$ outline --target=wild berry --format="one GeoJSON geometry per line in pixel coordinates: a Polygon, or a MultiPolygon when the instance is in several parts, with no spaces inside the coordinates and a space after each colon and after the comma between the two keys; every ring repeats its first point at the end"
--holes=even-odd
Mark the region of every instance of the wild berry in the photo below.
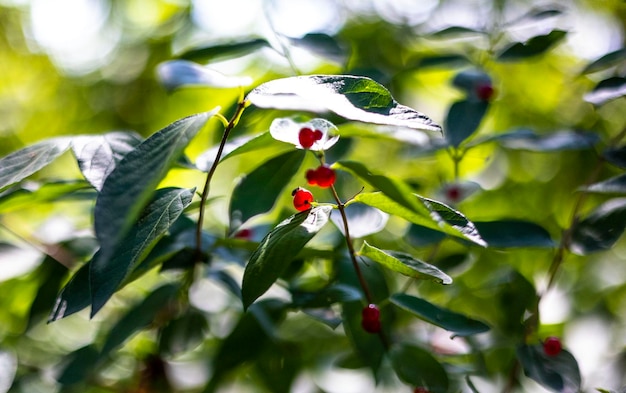
{"type": "Polygon", "coordinates": [[[378,307],[374,304],[370,304],[366,307],[362,309],[362,319],[361,323],[362,327],[366,332],[371,333],[376,333],[380,332],[381,328],[380,317],[380,311],[378,307]]]}
{"type": "Polygon", "coordinates": [[[299,132],[298,137],[299,142],[302,147],[307,149],[312,147],[315,142],[321,140],[323,136],[322,131],[318,130],[313,130],[307,127],[303,127],[299,132]]]}
{"type": "Polygon", "coordinates": [[[461,191],[458,185],[451,185],[451,186],[447,188],[445,192],[446,194],[447,199],[453,202],[458,202],[461,196],[461,191]]]}
{"type": "Polygon", "coordinates": [[[417,387],[414,389],[414,393],[430,393],[427,388],[423,387],[417,387]]]}
{"type": "Polygon", "coordinates": [[[322,165],[317,168],[313,170],[313,169],[307,171],[305,176],[309,185],[317,185],[323,188],[331,187],[335,183],[336,176],[335,172],[329,167],[325,165],[322,165]]]}
{"type": "Polygon", "coordinates": [[[475,89],[476,95],[479,99],[486,102],[491,100],[493,96],[495,91],[493,87],[490,83],[481,83],[483,84],[478,84],[475,89]]]}
{"type": "Polygon", "coordinates": [[[543,343],[543,349],[545,354],[549,356],[557,356],[562,350],[562,345],[558,337],[548,337],[543,343]]]}
{"type": "Polygon", "coordinates": [[[314,199],[311,192],[301,187],[299,187],[292,191],[293,200],[293,204],[295,208],[299,211],[305,211],[311,209],[311,203],[314,199]]]}
{"type": "Polygon", "coordinates": [[[251,229],[246,228],[240,230],[234,234],[234,237],[238,239],[243,239],[250,240],[252,237],[253,233],[251,229]]]}

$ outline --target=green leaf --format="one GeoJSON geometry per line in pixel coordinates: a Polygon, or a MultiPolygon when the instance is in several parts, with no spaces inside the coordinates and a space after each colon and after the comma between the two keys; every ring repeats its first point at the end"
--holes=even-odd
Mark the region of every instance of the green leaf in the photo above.
{"type": "Polygon", "coordinates": [[[570,248],[574,252],[580,255],[586,255],[591,253],[610,249],[621,236],[626,228],[626,198],[617,198],[608,201],[600,206],[574,227],[570,248]]]}
{"type": "Polygon", "coordinates": [[[580,190],[587,192],[607,194],[615,193],[622,194],[626,194],[626,174],[622,174],[608,179],[604,181],[592,184],[586,187],[581,188],[580,190]]]}
{"type": "Polygon", "coordinates": [[[517,348],[517,356],[523,367],[525,375],[534,380],[544,387],[554,392],[576,392],[580,391],[581,385],[581,378],[579,368],[575,358],[568,351],[562,350],[557,356],[549,356],[544,353],[541,343],[533,346],[523,345],[517,348]]]}
{"type": "Polygon", "coordinates": [[[81,348],[73,352],[69,356],[70,360],[64,366],[57,380],[60,384],[66,386],[75,384],[86,380],[96,371],[99,358],[98,350],[94,347],[96,346],[92,344],[81,348]]]}
{"type": "Polygon", "coordinates": [[[471,63],[469,59],[465,56],[460,54],[444,54],[440,55],[424,56],[417,63],[416,67],[420,69],[429,68],[434,68],[438,67],[446,69],[457,67],[465,66],[471,63]]]}
{"type": "Polygon", "coordinates": [[[480,30],[470,28],[462,26],[450,26],[438,31],[429,34],[434,38],[446,38],[455,37],[469,35],[478,35],[485,34],[485,32],[480,30]]]}
{"type": "Polygon", "coordinates": [[[436,230],[416,224],[411,224],[407,233],[406,239],[410,242],[409,243],[415,247],[421,247],[430,245],[438,243],[446,238],[448,236],[446,234],[438,230],[436,230]]]}
{"type": "Polygon", "coordinates": [[[516,150],[522,150],[538,152],[551,152],[569,150],[583,150],[592,149],[600,140],[599,136],[593,132],[559,131],[543,135],[537,134],[530,130],[526,129],[519,129],[507,134],[503,134],[499,136],[500,145],[506,148],[516,150]]]}
{"type": "Polygon", "coordinates": [[[482,333],[490,330],[489,326],[482,322],[466,316],[432,304],[423,299],[405,294],[399,293],[391,296],[391,302],[397,306],[432,324],[454,333],[459,336],[467,336],[482,333]]]}
{"type": "Polygon", "coordinates": [[[201,344],[209,330],[208,322],[205,316],[201,312],[190,309],[183,315],[170,321],[161,331],[159,339],[159,345],[160,353],[165,354],[169,356],[176,355],[192,350],[201,344]]]}
{"type": "Polygon", "coordinates": [[[290,44],[302,48],[331,60],[340,64],[344,64],[348,58],[348,54],[345,48],[334,37],[321,33],[309,33],[300,38],[288,38],[290,44]]]}
{"type": "Polygon", "coordinates": [[[412,386],[427,388],[429,392],[436,393],[444,393],[448,392],[449,386],[449,381],[448,376],[444,368],[428,351],[413,345],[402,343],[392,346],[389,354],[392,366],[399,378],[404,382],[412,386]]]}
{"type": "MultiPolygon", "coordinates": [[[[389,215],[377,209],[363,204],[356,203],[346,206],[344,210],[347,218],[350,235],[353,238],[362,238],[379,232],[383,230],[389,218],[389,215]]],[[[345,236],[345,232],[343,220],[340,215],[334,215],[330,219],[345,236]]]]}
{"type": "MultiPolygon", "coordinates": [[[[347,336],[350,340],[358,359],[366,366],[371,369],[374,376],[376,379],[379,370],[384,359],[386,351],[379,335],[366,332],[361,325],[363,304],[360,300],[342,303],[342,315],[343,327],[347,336]]],[[[381,308],[381,320],[386,315],[385,308],[381,308]]],[[[383,332],[385,329],[385,320],[382,321],[383,327],[383,332]]]]}
{"type": "Polygon", "coordinates": [[[231,233],[252,217],[270,211],[278,198],[294,176],[298,171],[306,154],[306,150],[291,150],[261,164],[253,171],[241,178],[233,190],[229,207],[230,227],[231,233]]]}
{"type": "Polygon", "coordinates": [[[409,254],[401,252],[386,250],[382,250],[372,246],[365,241],[362,246],[358,254],[366,257],[392,270],[412,278],[422,279],[426,279],[446,285],[452,283],[452,278],[434,266],[419,260],[409,254]]]}
{"type": "MultiPolygon", "coordinates": [[[[56,298],[54,306],[48,318],[48,324],[73,314],[89,306],[91,302],[91,298],[89,278],[90,262],[82,265],[60,291],[56,298]]],[[[92,259],[97,257],[97,252],[92,259]]]]}
{"type": "Polygon", "coordinates": [[[218,88],[231,88],[249,86],[253,80],[249,77],[241,77],[225,75],[217,71],[186,60],[171,60],[160,64],[157,68],[157,75],[160,82],[168,92],[184,86],[204,86],[218,88]]]}
{"type": "Polygon", "coordinates": [[[27,330],[31,329],[41,321],[42,317],[49,313],[55,303],[55,298],[63,281],[67,277],[68,268],[50,256],[46,257],[38,268],[35,274],[40,280],[37,288],[35,297],[30,306],[28,318],[27,330]]]}
{"type": "Polygon", "coordinates": [[[270,287],[287,268],[289,264],[306,244],[328,221],[332,208],[328,206],[319,206],[292,216],[282,222],[266,235],[252,255],[245,268],[242,285],[242,297],[244,308],[248,308],[257,298],[267,291],[270,287]]]}
{"type": "Polygon", "coordinates": [[[78,181],[52,181],[41,184],[33,183],[23,184],[23,187],[12,187],[0,194],[0,214],[27,208],[33,208],[42,204],[62,200],[72,200],[95,199],[95,194],[87,182],[80,180],[78,181]]]}
{"type": "Polygon", "coordinates": [[[26,147],[10,154],[0,159],[0,189],[20,181],[35,173],[52,162],[69,148],[71,139],[66,137],[48,139],[26,147]]]}
{"type": "Polygon", "coordinates": [[[118,244],[127,233],[146,204],[152,196],[155,189],[171,167],[182,154],[184,149],[212,115],[216,113],[219,107],[210,112],[194,115],[177,121],[173,123],[149,137],[123,158],[105,180],[96,202],[94,214],[94,223],[96,236],[99,240],[102,251],[100,257],[104,260],[108,260],[117,248],[118,244]]]}
{"type": "Polygon", "coordinates": [[[313,308],[328,307],[335,303],[342,302],[360,301],[362,299],[362,295],[358,290],[351,286],[343,284],[334,284],[315,292],[292,291],[292,298],[293,306],[299,308],[313,308]]]}
{"type": "Polygon", "coordinates": [[[90,277],[92,312],[93,317],[119,288],[141,259],[151,248],[154,242],[164,235],[170,226],[175,222],[192,200],[195,190],[172,188],[165,188],[157,191],[153,200],[144,210],[142,214],[109,258],[102,258],[102,253],[90,263],[90,277]]]}
{"type": "Polygon", "coordinates": [[[262,48],[270,46],[267,40],[260,38],[254,38],[237,41],[200,46],[187,50],[178,56],[181,59],[196,61],[217,61],[230,59],[240,57],[249,54],[254,51],[262,48]]]}
{"type": "MultiPolygon", "coordinates": [[[[274,140],[268,131],[261,134],[252,136],[247,135],[230,140],[225,144],[220,161],[221,162],[229,158],[242,154],[262,149],[274,145],[274,140]]],[[[213,164],[219,148],[219,146],[215,146],[200,154],[196,160],[196,167],[203,172],[208,172],[213,164]]]]}
{"type": "Polygon", "coordinates": [[[453,146],[457,147],[477,130],[480,125],[489,105],[487,101],[467,100],[455,102],[451,107],[447,115],[444,127],[447,141],[453,146]]]}
{"type": "Polygon", "coordinates": [[[134,133],[122,132],[112,132],[102,135],[91,135],[74,137],[72,141],[72,149],[78,163],[79,167],[85,178],[96,190],[100,191],[107,176],[113,171],[117,164],[123,157],[137,146],[143,140],[140,136],[134,133]]]}
{"type": "Polygon", "coordinates": [[[626,96],[626,78],[622,77],[612,77],[602,81],[590,92],[584,95],[584,100],[598,106],[605,104],[606,102],[626,96]]]}
{"type": "Polygon", "coordinates": [[[489,247],[502,248],[530,247],[553,248],[555,244],[550,235],[544,228],[534,223],[526,221],[505,219],[503,220],[484,222],[474,222],[475,225],[482,238],[486,241],[489,247]]]}
{"type": "Polygon", "coordinates": [[[602,154],[605,159],[610,163],[622,169],[626,169],[626,146],[619,146],[619,147],[607,149],[602,154]]]}
{"type": "Polygon", "coordinates": [[[519,42],[513,44],[506,48],[498,55],[497,59],[501,61],[515,61],[522,60],[543,54],[555,45],[564,39],[567,33],[566,31],[558,30],[554,30],[545,35],[536,36],[523,43],[519,42]]]}
{"type": "Polygon", "coordinates": [[[474,224],[459,212],[442,203],[415,195],[412,196],[420,203],[420,208],[418,211],[410,210],[392,200],[388,197],[381,193],[363,193],[355,196],[356,201],[375,207],[389,214],[401,217],[412,223],[420,225],[457,237],[463,238],[483,247],[487,245],[481,237],[474,224]]]}
{"type": "Polygon", "coordinates": [[[160,312],[168,307],[169,303],[174,300],[180,288],[179,284],[170,283],[159,287],[152,291],[146,298],[134,305],[110,330],[100,354],[101,359],[123,343],[128,339],[139,331],[153,323],[160,312]]]}
{"type": "Polygon", "coordinates": [[[441,131],[441,127],[425,115],[406,106],[398,104],[384,87],[371,79],[365,77],[329,75],[310,75],[278,79],[260,85],[248,94],[247,99],[255,105],[262,108],[268,108],[317,112],[324,112],[331,111],[347,119],[370,123],[398,126],[431,131],[441,131]]]}
{"type": "Polygon", "coordinates": [[[626,48],[621,48],[621,49],[608,53],[594,61],[588,64],[581,72],[581,74],[587,74],[596,72],[604,70],[609,68],[615,66],[622,64],[626,61],[626,48]]]}

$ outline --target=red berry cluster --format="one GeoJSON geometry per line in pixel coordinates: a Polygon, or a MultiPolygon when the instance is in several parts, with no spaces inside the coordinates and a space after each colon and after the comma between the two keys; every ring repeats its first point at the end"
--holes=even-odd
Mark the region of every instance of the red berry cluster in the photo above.
{"type": "Polygon", "coordinates": [[[482,83],[477,85],[475,89],[476,95],[480,100],[485,101],[490,101],[493,97],[495,91],[493,87],[490,83],[482,83]]]}
{"type": "Polygon", "coordinates": [[[315,169],[309,169],[306,173],[306,178],[309,185],[316,185],[320,187],[325,188],[332,186],[335,182],[336,176],[335,172],[327,165],[321,165],[315,169]]]}
{"type": "Polygon", "coordinates": [[[543,343],[543,349],[545,354],[549,356],[557,356],[562,350],[562,345],[558,337],[548,337],[543,343]]]}
{"type": "Polygon", "coordinates": [[[313,130],[307,127],[303,127],[299,132],[298,139],[301,146],[306,149],[311,148],[315,142],[321,140],[323,136],[322,131],[318,130],[313,130]]]}
{"type": "Polygon", "coordinates": [[[380,315],[380,311],[378,307],[374,304],[370,304],[366,307],[362,309],[362,319],[361,323],[362,327],[366,332],[371,333],[376,333],[380,332],[381,328],[380,315]]]}
{"type": "Polygon", "coordinates": [[[292,191],[293,200],[293,204],[295,208],[299,211],[305,211],[311,209],[311,203],[314,199],[311,192],[301,187],[299,187],[292,191]]]}

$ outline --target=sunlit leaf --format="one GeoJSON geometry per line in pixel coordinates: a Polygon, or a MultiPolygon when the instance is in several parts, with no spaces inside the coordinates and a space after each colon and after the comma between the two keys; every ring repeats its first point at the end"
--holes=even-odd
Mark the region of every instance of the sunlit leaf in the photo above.
{"type": "Polygon", "coordinates": [[[581,255],[586,255],[591,253],[610,249],[621,236],[626,228],[626,198],[617,198],[608,201],[601,205],[574,227],[570,248],[574,252],[581,255]]]}
{"type": "Polygon", "coordinates": [[[347,119],[370,123],[392,125],[431,131],[441,131],[440,127],[425,115],[406,106],[397,103],[386,88],[369,78],[354,76],[322,75],[310,75],[273,80],[257,87],[248,94],[247,99],[255,105],[262,108],[271,108],[287,110],[298,110],[314,112],[324,112],[331,111],[347,119]]]}
{"type": "Polygon", "coordinates": [[[622,77],[612,77],[602,81],[589,93],[585,94],[584,98],[586,101],[598,106],[602,105],[612,100],[626,96],[626,78],[622,77]]]}
{"type": "Polygon", "coordinates": [[[257,298],[267,291],[270,287],[287,268],[290,263],[304,246],[328,221],[332,208],[328,206],[319,206],[292,216],[282,222],[271,231],[261,242],[248,261],[244,273],[242,287],[242,295],[244,307],[248,308],[257,298]]]}
{"type": "Polygon", "coordinates": [[[411,386],[422,387],[433,393],[444,393],[448,392],[449,386],[449,381],[447,373],[444,368],[433,356],[430,352],[416,346],[404,343],[400,343],[392,347],[389,355],[394,370],[400,379],[407,384],[411,386]]]}
{"type": "Polygon", "coordinates": [[[457,147],[477,130],[481,123],[483,118],[486,113],[489,106],[488,102],[484,101],[468,100],[456,101],[449,109],[444,126],[446,140],[453,146],[457,147]]]}
{"type": "Polygon", "coordinates": [[[497,58],[499,61],[516,61],[525,59],[543,54],[565,38],[567,32],[560,30],[554,30],[545,35],[536,36],[523,43],[519,42],[513,44],[501,51],[497,58]]]}
{"type": "Polygon", "coordinates": [[[616,176],[601,182],[595,183],[581,189],[587,192],[600,193],[604,193],[609,194],[611,193],[626,194],[626,174],[621,174],[623,175],[616,176]]]}
{"type": "Polygon", "coordinates": [[[270,211],[284,189],[298,171],[305,156],[305,152],[301,150],[292,150],[273,158],[263,163],[239,180],[232,193],[229,208],[230,226],[231,232],[256,215],[270,211]]]}
{"type": "Polygon", "coordinates": [[[287,38],[292,45],[306,49],[313,53],[314,53],[329,59],[337,63],[341,64],[345,63],[348,57],[348,52],[339,41],[333,37],[323,33],[309,33],[300,38],[287,38]]]}
{"type": "MultiPolygon", "coordinates": [[[[389,218],[389,215],[375,208],[362,204],[350,204],[344,208],[347,218],[350,235],[353,238],[361,238],[379,232],[383,230],[389,218]]],[[[339,214],[331,216],[331,220],[343,234],[345,232],[343,218],[339,214]]]]}
{"type": "Polygon", "coordinates": [[[100,257],[94,258],[90,264],[90,279],[92,310],[91,316],[95,315],[117,290],[140,260],[150,249],[155,241],[159,239],[178,218],[191,201],[195,190],[172,188],[158,190],[153,200],[144,210],[141,215],[125,237],[112,254],[110,258],[104,259],[100,257]]]}
{"type": "Polygon", "coordinates": [[[72,138],[62,137],[45,140],[16,151],[0,159],[0,189],[20,181],[40,170],[52,162],[69,148],[72,138]]]}
{"type": "Polygon", "coordinates": [[[61,200],[95,200],[96,194],[87,182],[80,180],[78,181],[51,181],[41,184],[30,182],[25,182],[19,185],[22,187],[9,188],[0,195],[0,214],[27,208],[35,208],[45,203],[53,202],[61,200]]]}
{"type": "Polygon", "coordinates": [[[93,135],[79,136],[72,139],[72,149],[78,163],[79,167],[85,178],[91,184],[99,191],[101,189],[105,179],[114,169],[117,164],[123,157],[137,146],[143,139],[137,134],[126,132],[112,132],[101,135],[93,135]]]}
{"type": "Polygon", "coordinates": [[[587,74],[596,72],[601,71],[606,69],[617,65],[622,64],[626,61],[626,48],[622,48],[615,51],[606,54],[594,61],[590,63],[582,70],[581,74],[587,74]]]}
{"type": "Polygon", "coordinates": [[[187,50],[178,56],[180,58],[195,61],[208,61],[208,62],[225,60],[240,57],[262,48],[271,46],[267,40],[260,38],[253,38],[235,41],[198,46],[187,50]]]}
{"type": "Polygon", "coordinates": [[[157,68],[157,74],[160,82],[166,90],[171,91],[184,86],[204,86],[218,88],[231,88],[250,85],[252,81],[251,77],[228,76],[217,71],[190,61],[182,60],[171,60],[160,64],[157,68]]]}
{"type": "Polygon", "coordinates": [[[410,295],[398,293],[393,295],[390,299],[392,303],[401,308],[432,324],[454,333],[459,336],[467,336],[482,333],[490,330],[489,326],[480,321],[472,319],[466,316],[435,305],[424,300],[410,295]]]}
{"type": "Polygon", "coordinates": [[[576,392],[580,391],[581,385],[581,378],[579,368],[576,359],[568,351],[563,349],[560,353],[554,356],[549,356],[544,353],[541,343],[536,345],[523,345],[517,348],[517,356],[523,367],[525,375],[551,391],[559,393],[564,392],[576,392]]]}
{"type": "Polygon", "coordinates": [[[414,258],[412,255],[402,252],[387,250],[382,250],[372,246],[365,241],[357,254],[368,258],[394,271],[413,278],[431,280],[446,285],[452,283],[452,278],[434,266],[414,258]]]}
{"type": "Polygon", "coordinates": [[[527,221],[503,219],[498,221],[482,222],[473,221],[481,236],[487,243],[489,247],[502,248],[527,247],[533,247],[550,248],[556,246],[550,235],[544,228],[537,224],[527,221]]]}

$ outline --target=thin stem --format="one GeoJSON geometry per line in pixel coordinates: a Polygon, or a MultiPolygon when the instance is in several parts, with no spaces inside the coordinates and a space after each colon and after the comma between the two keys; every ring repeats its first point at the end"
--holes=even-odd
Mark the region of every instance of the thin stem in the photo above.
{"type": "Polygon", "coordinates": [[[231,131],[238,123],[244,110],[249,104],[249,102],[242,98],[239,101],[235,112],[226,126],[215,158],[205,180],[204,187],[201,196],[198,221],[196,231],[196,252],[198,259],[202,254],[202,232],[206,203],[210,189],[210,183],[223,153],[226,142],[231,131]]]}

